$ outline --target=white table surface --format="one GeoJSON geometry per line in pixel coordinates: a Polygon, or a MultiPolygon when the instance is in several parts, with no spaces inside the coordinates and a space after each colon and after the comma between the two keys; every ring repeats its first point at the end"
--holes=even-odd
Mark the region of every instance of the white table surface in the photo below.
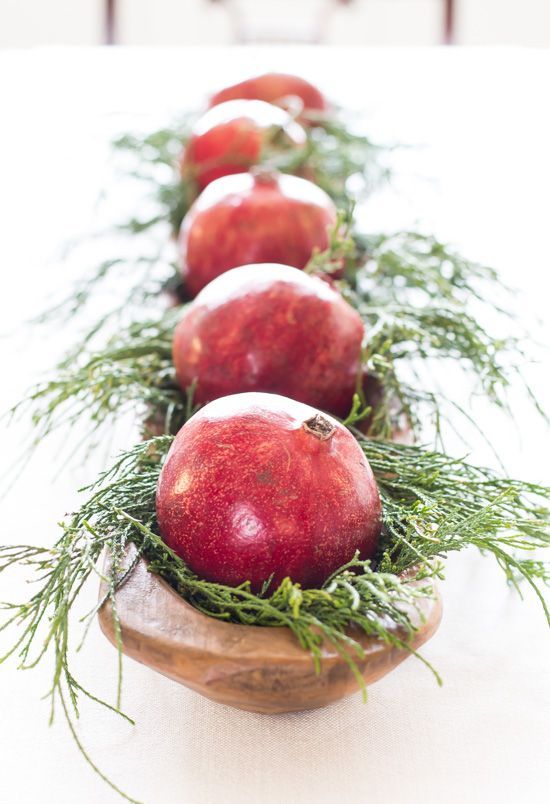
{"type": "MultiPolygon", "coordinates": [[[[497,266],[507,281],[521,290],[513,299],[529,324],[545,315],[549,297],[550,117],[548,102],[550,52],[518,50],[211,50],[106,50],[52,49],[0,53],[0,227],[3,291],[0,295],[0,332],[5,333],[46,304],[47,297],[72,281],[67,268],[53,259],[61,244],[92,225],[98,187],[108,177],[107,143],[113,131],[165,122],[180,110],[200,105],[205,92],[246,74],[272,68],[301,73],[318,82],[338,103],[367,112],[372,137],[420,145],[395,157],[401,179],[369,203],[363,215],[369,229],[421,225],[454,242],[466,253],[497,266]]],[[[281,716],[249,715],[212,703],[127,659],[124,666],[124,707],[138,722],[134,728],[94,706],[83,705],[80,736],[97,763],[133,796],[150,804],[270,804],[281,801],[451,804],[529,801],[542,804],[548,787],[549,635],[543,616],[529,594],[522,604],[505,586],[495,566],[467,552],[449,561],[443,625],[423,652],[444,676],[444,688],[438,689],[429,673],[412,658],[370,690],[366,706],[356,696],[321,711],[281,716]]],[[[0,801],[16,804],[106,804],[118,799],[83,763],[60,717],[49,730],[47,704],[39,699],[47,691],[51,666],[18,673],[13,662],[0,669],[0,801]]],[[[48,543],[55,537],[55,522],[76,504],[75,488],[93,477],[105,456],[74,462],[59,474],[58,451],[65,437],[45,444],[2,503],[2,541],[48,543]]],[[[544,426],[518,394],[512,398],[517,425],[482,408],[478,417],[515,475],[547,481],[548,441],[544,426]]],[[[2,342],[0,408],[5,409],[70,344],[74,326],[30,337],[24,329],[2,342]]],[[[82,677],[99,695],[113,695],[116,669],[115,653],[95,627],[74,664],[82,677]]],[[[10,466],[30,432],[25,422],[2,432],[2,465],[10,466]]],[[[29,592],[19,576],[0,576],[1,599],[22,598],[29,592]]],[[[529,373],[541,397],[545,397],[545,369],[539,366],[529,373]]],[[[93,582],[85,593],[81,611],[91,607],[97,591],[93,582]]],[[[128,443],[131,424],[118,432],[118,445],[128,443]]],[[[472,444],[473,456],[489,460],[481,445],[472,444]]]]}

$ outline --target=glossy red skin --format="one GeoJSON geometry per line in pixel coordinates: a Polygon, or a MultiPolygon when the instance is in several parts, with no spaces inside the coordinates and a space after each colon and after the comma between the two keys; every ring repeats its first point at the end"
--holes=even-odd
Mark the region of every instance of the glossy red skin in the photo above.
{"type": "Polygon", "coordinates": [[[324,281],[289,266],[265,264],[235,268],[214,280],[194,300],[175,330],[173,345],[173,357],[179,383],[184,390],[195,381],[194,400],[201,404],[223,396],[249,391],[271,392],[283,395],[344,417],[349,413],[361,368],[361,347],[365,328],[360,316],[339,294],[324,281]]]}
{"type": "Polygon", "coordinates": [[[293,96],[300,99],[305,110],[326,111],[329,105],[322,93],[313,85],[304,79],[297,76],[280,73],[266,73],[227,87],[212,96],[210,103],[211,107],[232,99],[258,99],[274,104],[282,102],[293,96]]]}
{"type": "Polygon", "coordinates": [[[188,291],[194,296],[213,279],[231,268],[254,263],[280,263],[303,269],[315,249],[324,250],[329,246],[329,231],[336,223],[336,208],[327,194],[311,182],[294,176],[273,174],[269,177],[247,173],[223,178],[211,184],[200,196],[184,218],[180,234],[180,247],[182,274],[188,291]]]}
{"type": "Polygon", "coordinates": [[[173,443],[160,476],[157,492],[157,518],[162,538],[200,578],[235,586],[249,579],[255,592],[273,575],[272,589],[287,576],[304,587],[320,587],[330,574],[352,558],[357,549],[364,559],[374,557],[381,528],[381,506],[377,486],[367,460],[352,434],[335,420],[329,419],[335,429],[329,439],[321,440],[302,426],[318,411],[298,402],[270,394],[240,394],[215,401],[199,411],[182,427],[173,443]]]}
{"type": "Polygon", "coordinates": [[[276,106],[256,100],[233,100],[211,109],[197,121],[183,152],[180,164],[180,171],[183,178],[193,181],[200,191],[216,178],[248,171],[250,167],[261,162],[266,149],[278,151],[284,149],[299,150],[305,147],[306,137],[304,130],[287,112],[276,106]],[[277,136],[277,146],[273,142],[273,136],[277,136]]]}

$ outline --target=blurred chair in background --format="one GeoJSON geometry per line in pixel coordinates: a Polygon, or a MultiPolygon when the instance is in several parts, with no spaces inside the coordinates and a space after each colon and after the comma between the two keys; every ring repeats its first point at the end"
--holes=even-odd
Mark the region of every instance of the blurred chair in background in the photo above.
{"type": "Polygon", "coordinates": [[[212,3],[220,5],[226,8],[230,19],[235,41],[241,44],[278,42],[279,43],[293,43],[318,44],[324,42],[332,11],[336,5],[353,5],[356,0],[208,0],[212,3]]]}
{"type": "MultiPolygon", "coordinates": [[[[286,42],[316,44],[325,41],[332,11],[335,6],[349,6],[358,5],[357,0],[204,0],[205,3],[220,5],[227,9],[232,28],[234,41],[240,44],[275,42],[280,43],[286,42]]],[[[446,44],[454,44],[455,0],[440,0],[443,6],[443,18],[442,42],[446,44]]],[[[110,45],[115,44],[117,39],[116,17],[117,13],[117,0],[105,0],[105,44],[110,45]]]]}
{"type": "Polygon", "coordinates": [[[159,47],[200,45],[221,46],[237,42],[317,42],[339,46],[430,46],[443,43],[466,45],[517,45],[546,48],[550,46],[550,0],[293,0],[122,0],[0,0],[0,48],[52,45],[91,46],[105,43],[159,47]]]}
{"type": "Polygon", "coordinates": [[[443,43],[447,45],[451,45],[455,43],[455,0],[443,0],[443,43]]]}
{"type": "Polygon", "coordinates": [[[105,0],[105,27],[104,44],[108,45],[112,45],[116,43],[116,0],[105,0]]]}

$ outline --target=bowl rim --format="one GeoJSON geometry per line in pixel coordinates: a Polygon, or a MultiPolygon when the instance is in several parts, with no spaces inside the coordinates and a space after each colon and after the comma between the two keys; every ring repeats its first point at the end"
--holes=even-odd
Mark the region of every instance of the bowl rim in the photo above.
{"type": "MultiPolygon", "coordinates": [[[[137,564],[117,588],[117,614],[123,634],[141,635],[144,639],[155,639],[162,633],[165,644],[175,650],[207,652],[213,657],[243,661],[249,658],[257,664],[283,660],[287,663],[313,664],[311,652],[301,646],[297,638],[288,626],[266,626],[229,622],[204,613],[187,601],[159,575],[149,569],[147,560],[142,556],[138,558],[138,550],[131,542],[121,565],[123,572],[134,560],[137,564]],[[164,623],[161,619],[162,609],[167,619],[164,623]]],[[[442,615],[442,599],[438,584],[430,577],[429,582],[433,589],[433,596],[419,599],[419,605],[411,609],[410,616],[416,628],[409,642],[412,651],[432,636],[439,626],[442,615]]],[[[112,604],[108,596],[106,583],[103,579],[100,585],[100,599],[103,603],[98,613],[101,628],[110,641],[116,644],[112,604]]],[[[368,635],[357,626],[353,626],[346,632],[359,643],[368,655],[389,651],[392,647],[374,635],[368,635]]],[[[346,661],[333,644],[324,639],[320,648],[321,662],[341,662],[346,661]]],[[[105,554],[103,575],[109,576],[111,565],[110,557],[105,554]]],[[[400,573],[399,577],[405,578],[413,573],[415,567],[400,573]]],[[[403,630],[397,626],[393,629],[397,636],[406,636],[403,630]]],[[[427,580],[409,581],[419,586],[427,580]]],[[[397,648],[408,655],[412,652],[406,648],[397,648]]]]}

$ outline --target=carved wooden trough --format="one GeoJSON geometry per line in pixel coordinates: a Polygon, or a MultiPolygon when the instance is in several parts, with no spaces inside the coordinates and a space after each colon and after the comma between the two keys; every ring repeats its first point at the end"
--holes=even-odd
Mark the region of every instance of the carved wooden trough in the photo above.
{"type": "MultiPolygon", "coordinates": [[[[357,691],[360,685],[345,660],[329,642],[323,645],[321,668],[317,674],[310,652],[302,648],[289,628],[261,627],[223,622],[200,612],[184,600],[157,575],[148,571],[146,560],[140,559],[135,568],[116,593],[117,616],[120,622],[123,652],[143,664],[215,701],[248,711],[272,714],[318,708],[329,704],[357,691]]],[[[389,646],[357,629],[349,633],[363,646],[364,658],[353,657],[365,682],[368,686],[381,678],[410,656],[410,651],[389,646]]],[[[434,634],[441,620],[441,599],[436,589],[435,598],[419,598],[417,610],[410,611],[411,622],[417,627],[411,647],[416,650],[434,634]]],[[[116,645],[111,601],[106,600],[99,613],[100,626],[109,640],[116,645]]],[[[382,392],[377,380],[369,380],[364,389],[367,403],[375,407],[382,392]]],[[[407,443],[412,442],[412,433],[407,423],[403,422],[393,431],[392,440],[407,443]]],[[[152,417],[147,423],[150,436],[163,433],[162,425],[152,417]]],[[[130,545],[126,558],[127,566],[136,558],[136,548],[130,545]]],[[[110,575],[109,562],[107,557],[105,576],[110,575]]],[[[105,596],[106,589],[103,583],[99,595],[105,596]]]]}
{"type": "MultiPolygon", "coordinates": [[[[157,575],[148,571],[146,561],[141,559],[116,593],[117,614],[120,621],[123,653],[214,701],[253,712],[280,713],[322,707],[356,691],[359,685],[348,665],[331,644],[323,645],[320,673],[316,672],[310,653],[302,648],[289,628],[259,627],[224,622],[203,614],[186,602],[157,575]]],[[[389,646],[358,630],[349,632],[359,641],[365,652],[365,657],[355,659],[367,686],[380,679],[410,655],[409,651],[389,646]]],[[[411,619],[418,628],[411,645],[416,650],[435,633],[441,618],[441,600],[436,591],[434,598],[419,598],[419,611],[411,611],[411,619]]],[[[111,603],[107,599],[99,613],[100,625],[107,638],[116,645],[111,603]]],[[[128,563],[135,559],[136,553],[133,545],[125,558],[128,563]]]]}

